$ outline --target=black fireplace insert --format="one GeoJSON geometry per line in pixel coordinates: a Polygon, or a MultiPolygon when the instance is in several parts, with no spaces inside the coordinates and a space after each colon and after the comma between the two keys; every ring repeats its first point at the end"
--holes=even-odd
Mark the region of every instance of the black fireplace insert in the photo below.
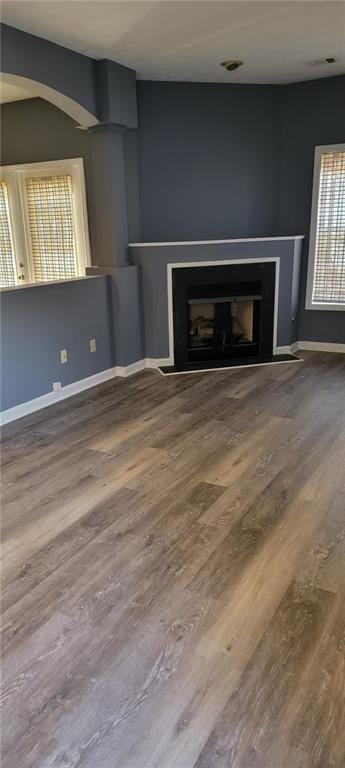
{"type": "Polygon", "coordinates": [[[174,345],[175,368],[185,370],[191,367],[208,367],[262,361],[272,357],[273,351],[274,302],[275,284],[275,262],[256,263],[234,265],[176,268],[172,271],[173,299],[174,345]]]}

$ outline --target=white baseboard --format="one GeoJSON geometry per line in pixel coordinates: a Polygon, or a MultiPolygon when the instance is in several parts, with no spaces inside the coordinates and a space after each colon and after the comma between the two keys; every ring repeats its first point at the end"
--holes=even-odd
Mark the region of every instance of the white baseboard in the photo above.
{"type": "Polygon", "coordinates": [[[147,368],[157,369],[158,367],[171,364],[170,358],[163,358],[159,359],[145,358],[128,365],[129,366],[116,366],[72,383],[63,387],[57,391],[53,391],[0,412],[0,425],[4,425],[18,419],[44,408],[52,405],[113,378],[130,376],[147,368]]]}
{"type": "Polygon", "coordinates": [[[155,358],[157,359],[150,358],[146,358],[145,361],[146,367],[156,369],[162,366],[166,366],[173,365],[173,361],[171,357],[167,357],[165,358],[155,358]]]}
{"type": "Polygon", "coordinates": [[[288,354],[292,354],[296,351],[297,347],[297,344],[291,344],[293,345],[279,346],[275,347],[273,354],[275,355],[288,354]]]}
{"type": "Polygon", "coordinates": [[[301,341],[297,341],[297,348],[302,350],[313,351],[329,352],[338,353],[345,353],[345,343],[329,343],[323,342],[301,341]]]}
{"type": "Polygon", "coordinates": [[[274,349],[274,354],[292,354],[298,350],[315,351],[325,352],[340,353],[345,353],[345,343],[332,343],[320,342],[306,341],[300,340],[290,346],[279,346],[274,349]]]}
{"type": "MultiPolygon", "coordinates": [[[[125,366],[116,366],[65,386],[57,391],[51,391],[46,394],[8,409],[0,413],[0,424],[4,425],[75,395],[83,391],[116,377],[127,377],[146,369],[157,369],[163,366],[174,365],[170,356],[165,358],[146,358],[125,366]]],[[[291,346],[284,346],[276,347],[275,354],[288,354],[300,349],[303,350],[345,353],[345,344],[299,341],[291,346]]]]}
{"type": "Polygon", "coordinates": [[[116,366],[67,385],[57,391],[53,391],[5,410],[0,413],[0,424],[3,425],[12,421],[23,417],[36,411],[54,404],[115,377],[120,375],[116,366]]]}
{"type": "Polygon", "coordinates": [[[146,368],[146,363],[145,359],[142,359],[126,366],[117,366],[114,370],[116,371],[115,376],[126,377],[134,374],[146,368]]]}
{"type": "Polygon", "coordinates": [[[126,377],[132,375],[145,369],[156,369],[160,367],[173,364],[172,360],[168,357],[166,358],[145,358],[123,367],[120,366],[116,367],[116,375],[122,377],[126,377]]]}

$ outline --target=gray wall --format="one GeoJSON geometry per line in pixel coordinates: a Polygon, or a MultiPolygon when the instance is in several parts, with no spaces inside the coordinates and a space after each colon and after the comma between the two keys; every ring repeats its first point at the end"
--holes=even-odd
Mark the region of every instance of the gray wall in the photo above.
{"type": "Polygon", "coordinates": [[[147,241],[223,238],[273,235],[277,229],[280,137],[280,117],[281,89],[270,86],[227,85],[143,82],[137,82],[138,95],[142,240],[147,241]]]}
{"type": "Polygon", "coordinates": [[[286,86],[263,86],[138,82],[141,217],[142,241],[156,241],[302,234],[306,236],[304,244],[298,335],[300,339],[328,342],[345,342],[345,312],[308,311],[304,309],[312,187],[314,149],[317,144],[345,142],[345,77],[341,76],[286,86]]]}
{"type": "Polygon", "coordinates": [[[76,115],[75,105],[80,105],[86,112],[84,116],[77,110],[83,125],[94,125],[97,121],[113,123],[133,128],[137,127],[136,76],[135,71],[113,61],[105,60],[96,60],[49,41],[4,24],[0,24],[1,46],[1,71],[7,75],[24,78],[43,84],[72,100],[71,114],[76,115]]]}
{"type": "Polygon", "coordinates": [[[77,128],[73,120],[59,109],[43,99],[35,98],[1,105],[1,164],[12,164],[80,157],[84,158],[87,177],[91,182],[91,150],[90,137],[87,131],[77,128]]]}
{"type": "Polygon", "coordinates": [[[1,327],[1,411],[50,392],[55,381],[60,381],[65,385],[97,373],[114,365],[114,344],[112,324],[111,293],[111,283],[109,277],[91,277],[83,280],[17,289],[1,293],[1,312],[3,320],[1,327]],[[60,349],[68,349],[68,363],[60,365],[60,349]],[[89,338],[96,338],[97,353],[90,353],[89,338]]]}
{"type": "Polygon", "coordinates": [[[119,125],[137,128],[137,108],[136,85],[136,74],[134,70],[109,60],[105,59],[98,61],[93,61],[95,76],[95,91],[98,116],[102,123],[115,123],[119,125]]]}
{"type": "Polygon", "coordinates": [[[94,75],[94,60],[88,57],[41,38],[4,24],[0,24],[1,42],[1,71],[8,74],[27,78],[48,86],[77,102],[95,118],[93,122],[97,122],[97,117],[94,75]]]}
{"type": "MultiPolygon", "coordinates": [[[[91,245],[95,239],[96,229],[96,217],[94,195],[92,165],[92,137],[87,131],[80,129],[72,119],[59,109],[43,99],[36,98],[7,104],[1,106],[1,141],[0,164],[6,165],[81,157],[84,159],[91,245]]],[[[124,134],[129,237],[133,240],[140,239],[140,222],[138,176],[138,161],[137,130],[131,130],[124,134]]],[[[91,249],[95,251],[95,246],[91,249]]]]}
{"type": "Polygon", "coordinates": [[[300,340],[345,343],[345,312],[336,312],[305,310],[305,291],[307,270],[314,156],[314,146],[345,142],[345,75],[320,80],[291,85],[284,88],[284,96],[282,118],[282,163],[280,189],[279,229],[281,234],[306,233],[303,251],[302,281],[300,296],[299,327],[298,335],[300,340]]]}

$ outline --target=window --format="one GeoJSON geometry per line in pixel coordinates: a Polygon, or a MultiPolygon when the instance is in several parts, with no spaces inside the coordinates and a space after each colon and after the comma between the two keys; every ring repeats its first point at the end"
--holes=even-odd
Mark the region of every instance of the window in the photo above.
{"type": "Polygon", "coordinates": [[[345,144],[315,148],[315,156],[313,193],[308,270],[306,309],[320,309],[345,310],[345,144]]]}
{"type": "Polygon", "coordinates": [[[36,282],[55,281],[74,278],[85,274],[85,267],[90,264],[90,258],[83,163],[81,159],[5,167],[0,168],[0,287],[8,287],[36,282]]]}
{"type": "Polygon", "coordinates": [[[3,180],[0,183],[0,251],[1,255],[0,268],[0,280],[1,286],[6,287],[16,284],[16,270],[12,232],[9,210],[7,185],[3,180]]]}

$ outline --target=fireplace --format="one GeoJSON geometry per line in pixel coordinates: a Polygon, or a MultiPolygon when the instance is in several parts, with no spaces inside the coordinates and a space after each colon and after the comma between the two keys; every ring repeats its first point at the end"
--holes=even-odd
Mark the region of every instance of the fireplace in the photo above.
{"type": "Polygon", "coordinates": [[[184,371],[191,367],[201,368],[263,361],[273,356],[274,299],[275,285],[275,264],[271,262],[204,267],[200,266],[173,269],[172,277],[173,295],[174,353],[174,366],[184,371]]]}
{"type": "Polygon", "coordinates": [[[206,360],[227,359],[234,356],[257,355],[259,347],[258,343],[259,335],[260,309],[261,295],[246,296],[231,296],[221,297],[215,296],[203,298],[191,298],[187,300],[189,313],[187,350],[188,362],[206,360]]]}

